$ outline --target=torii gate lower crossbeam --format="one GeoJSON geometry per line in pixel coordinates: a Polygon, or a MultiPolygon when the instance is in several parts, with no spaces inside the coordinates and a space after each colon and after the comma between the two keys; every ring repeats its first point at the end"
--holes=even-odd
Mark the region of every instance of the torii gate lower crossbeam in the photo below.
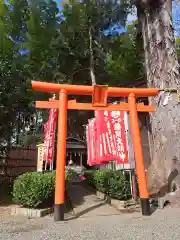
{"type": "Polygon", "coordinates": [[[54,217],[55,221],[60,221],[64,220],[64,204],[65,182],[65,169],[66,147],[67,121],[67,109],[80,109],[77,107],[81,106],[80,110],[81,109],[88,110],[113,110],[120,110],[129,111],[133,145],[134,149],[136,165],[136,174],[137,172],[139,190],[141,203],[142,215],[146,216],[150,215],[150,211],[149,196],[144,166],[144,161],[143,157],[142,148],[139,125],[138,118],[138,111],[143,112],[152,112],[156,109],[152,106],[145,106],[142,104],[136,104],[136,97],[149,96],[155,96],[158,94],[159,90],[155,88],[150,89],[144,88],[145,89],[125,88],[109,88],[106,86],[81,86],[57,84],[48,83],[42,82],[32,81],[32,88],[35,90],[47,92],[59,92],[59,100],[55,101],[43,102],[37,102],[36,105],[39,108],[58,108],[59,111],[58,124],[57,157],[56,160],[56,179],[55,194],[54,217]],[[93,95],[93,103],[91,104],[78,103],[70,101],[68,103],[68,94],[85,95],[93,95]],[[107,104],[107,96],[124,96],[128,97],[128,103],[123,103],[111,106],[107,104]]]}

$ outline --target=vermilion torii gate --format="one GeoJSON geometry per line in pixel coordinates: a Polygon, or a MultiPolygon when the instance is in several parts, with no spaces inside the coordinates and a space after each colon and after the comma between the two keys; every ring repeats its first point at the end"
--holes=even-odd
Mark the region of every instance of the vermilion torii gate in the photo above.
{"type": "Polygon", "coordinates": [[[155,111],[155,106],[146,106],[142,103],[136,103],[136,97],[143,97],[156,96],[159,92],[159,90],[155,88],[123,88],[109,87],[105,85],[88,86],[76,85],[57,84],[37,81],[32,81],[32,86],[33,90],[44,92],[59,92],[59,100],[39,101],[36,102],[36,108],[58,108],[58,132],[57,147],[56,170],[55,202],[54,209],[54,215],[55,221],[60,221],[64,220],[64,215],[65,171],[66,145],[67,123],[67,109],[88,110],[121,110],[129,112],[132,136],[136,166],[136,171],[138,179],[139,190],[141,202],[142,214],[147,216],[150,215],[150,211],[149,196],[146,177],[145,173],[144,164],[138,118],[138,112],[151,112],[155,111]],[[77,103],[76,100],[72,100],[68,101],[68,95],[72,95],[92,95],[92,103],[77,103]],[[123,102],[115,105],[108,105],[107,97],[128,97],[128,103],[123,102]]]}

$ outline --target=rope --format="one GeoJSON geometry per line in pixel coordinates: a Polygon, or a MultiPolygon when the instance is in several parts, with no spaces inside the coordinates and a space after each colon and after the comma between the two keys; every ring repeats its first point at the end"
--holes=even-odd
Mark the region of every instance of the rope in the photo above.
{"type": "Polygon", "coordinates": [[[180,88],[160,88],[159,91],[161,91],[173,93],[177,93],[177,100],[179,104],[180,102],[180,88]]]}
{"type": "Polygon", "coordinates": [[[172,92],[178,92],[180,89],[174,88],[160,88],[159,91],[172,92]]]}

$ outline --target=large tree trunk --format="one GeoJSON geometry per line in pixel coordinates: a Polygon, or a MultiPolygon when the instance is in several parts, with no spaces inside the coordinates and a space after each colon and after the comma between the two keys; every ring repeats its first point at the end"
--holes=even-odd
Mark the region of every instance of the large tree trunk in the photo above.
{"type": "Polygon", "coordinates": [[[90,74],[92,85],[95,86],[96,84],[95,70],[94,61],[94,56],[93,45],[92,32],[92,28],[90,25],[89,32],[89,42],[90,58],[90,74]]]}
{"type": "MultiPolygon", "coordinates": [[[[138,18],[141,24],[141,28],[143,36],[144,49],[145,53],[145,63],[147,75],[147,83],[148,87],[154,87],[163,89],[166,88],[179,88],[180,83],[179,78],[179,65],[177,59],[175,48],[175,39],[172,24],[172,0],[159,0],[159,4],[157,0],[155,1],[154,5],[138,5],[139,14],[138,18]]],[[[180,160],[180,105],[178,104],[176,92],[163,92],[162,90],[158,97],[149,99],[150,103],[156,103],[157,108],[155,113],[150,114],[151,129],[152,143],[151,141],[152,153],[152,161],[147,173],[149,189],[150,191],[154,191],[155,189],[159,189],[168,182],[168,177],[172,171],[173,167],[173,160],[175,156],[179,162],[180,160]]]]}

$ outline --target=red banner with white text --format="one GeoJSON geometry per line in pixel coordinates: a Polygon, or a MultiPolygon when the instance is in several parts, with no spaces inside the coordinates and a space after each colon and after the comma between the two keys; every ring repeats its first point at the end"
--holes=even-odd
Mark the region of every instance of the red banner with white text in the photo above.
{"type": "Polygon", "coordinates": [[[124,116],[124,111],[105,111],[101,110],[103,111],[97,111],[96,117],[97,135],[98,148],[100,149],[100,155],[99,157],[100,161],[104,161],[107,162],[112,160],[116,160],[118,162],[116,163],[121,163],[123,164],[128,163],[128,155],[126,137],[125,127],[124,116]]]}
{"type": "Polygon", "coordinates": [[[55,138],[55,134],[57,118],[57,109],[50,109],[48,122],[44,125],[45,134],[44,143],[44,161],[48,161],[46,162],[51,163],[53,160],[54,152],[55,138]]]}
{"type": "Polygon", "coordinates": [[[113,160],[120,164],[124,164],[128,163],[128,155],[126,138],[125,125],[124,115],[124,111],[96,111],[96,118],[89,120],[87,135],[88,145],[88,159],[89,157],[88,164],[91,165],[97,165],[107,163],[113,160]]]}
{"type": "Polygon", "coordinates": [[[44,125],[44,145],[43,160],[45,161],[47,159],[48,153],[48,142],[49,128],[49,121],[47,121],[44,125]]]}
{"type": "Polygon", "coordinates": [[[87,136],[88,154],[88,165],[92,166],[97,165],[102,165],[106,164],[103,159],[100,159],[100,149],[98,147],[98,141],[97,130],[96,119],[94,118],[87,121],[89,122],[89,123],[87,127],[87,136]]]}
{"type": "Polygon", "coordinates": [[[97,165],[98,164],[97,153],[96,143],[97,144],[96,138],[97,140],[96,131],[96,121],[95,119],[91,119],[87,121],[89,122],[88,126],[88,140],[89,156],[88,163],[90,166],[95,165],[97,165]]]}

